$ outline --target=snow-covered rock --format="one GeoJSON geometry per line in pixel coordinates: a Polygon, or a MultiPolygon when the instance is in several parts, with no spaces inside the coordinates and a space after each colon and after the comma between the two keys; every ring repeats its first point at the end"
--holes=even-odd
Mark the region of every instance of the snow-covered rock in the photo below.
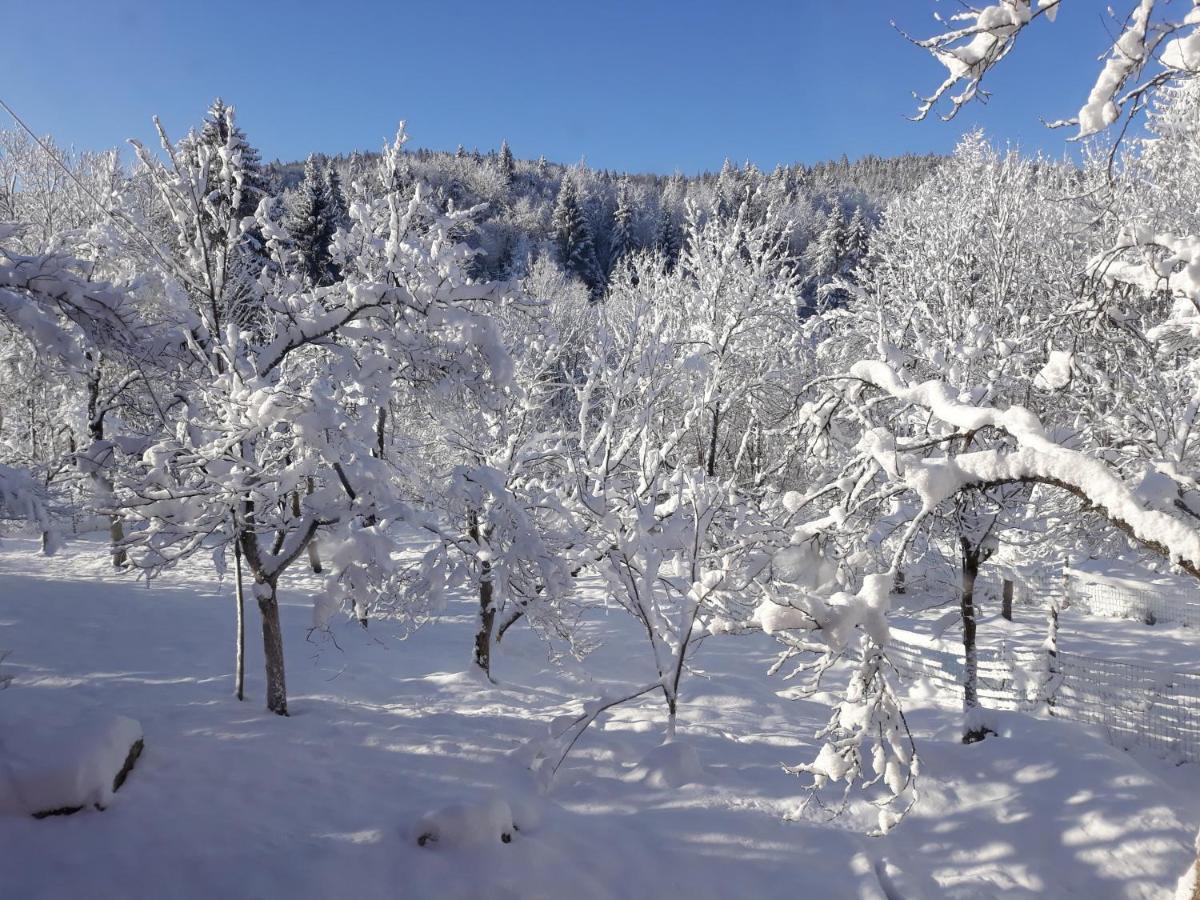
{"type": "Polygon", "coordinates": [[[703,769],[695,749],[689,744],[677,741],[666,741],[649,752],[632,772],[634,778],[656,788],[676,788],[703,780],[703,769]]]}
{"type": "Polygon", "coordinates": [[[0,717],[0,813],[41,816],[77,811],[92,805],[101,810],[107,806],[141,752],[143,733],[139,723],[124,716],[98,713],[72,717],[50,715],[24,719],[0,717]]]}
{"type": "Polygon", "coordinates": [[[432,844],[454,847],[467,847],[496,842],[510,843],[515,830],[511,808],[505,800],[498,796],[494,795],[479,803],[458,803],[449,805],[427,813],[419,819],[414,829],[416,842],[423,847],[432,844]]]}

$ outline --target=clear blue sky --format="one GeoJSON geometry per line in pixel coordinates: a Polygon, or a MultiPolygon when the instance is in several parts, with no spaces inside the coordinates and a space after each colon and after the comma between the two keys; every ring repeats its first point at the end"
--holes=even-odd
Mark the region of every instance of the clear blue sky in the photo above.
{"type": "Polygon", "coordinates": [[[1039,121],[1071,115],[1082,103],[1110,28],[1101,0],[1067,0],[1057,22],[1034,29],[990,84],[996,97],[950,123],[905,121],[914,108],[912,90],[930,91],[941,78],[942,68],[891,30],[891,18],[921,34],[933,31],[932,10],[954,11],[951,0],[803,0],[546,2],[447,0],[321,3],[302,0],[0,0],[6,35],[0,93],[34,128],[80,148],[108,148],[134,136],[152,142],[151,115],[157,113],[175,137],[196,122],[217,95],[236,106],[240,123],[267,160],[375,148],[406,118],[413,145],[452,150],[458,143],[487,150],[506,136],[516,154],[632,171],[717,170],[725,156],[769,169],[777,163],[949,149],[965,128],[981,123],[993,137],[1061,153],[1066,134],[1046,131],[1039,121]]]}

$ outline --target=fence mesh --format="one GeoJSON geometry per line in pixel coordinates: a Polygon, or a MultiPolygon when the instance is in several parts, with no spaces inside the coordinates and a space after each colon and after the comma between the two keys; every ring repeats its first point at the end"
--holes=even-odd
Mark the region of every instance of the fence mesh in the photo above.
{"type": "MultiPolygon", "coordinates": [[[[1033,651],[1002,648],[998,651],[982,649],[977,652],[978,693],[981,706],[994,709],[1029,710],[1046,695],[1048,710],[1055,716],[1102,727],[1110,742],[1125,748],[1135,745],[1147,746],[1177,759],[1200,763],[1200,675],[1169,668],[1156,668],[1063,652],[1053,657],[1033,651]]],[[[895,635],[887,651],[902,680],[929,679],[939,691],[962,701],[964,665],[962,655],[939,647],[910,642],[895,635]]]]}
{"type": "Polygon", "coordinates": [[[1071,571],[1067,580],[1067,598],[1070,605],[1078,607],[1094,615],[1134,619],[1153,624],[1169,624],[1200,627],[1200,591],[1181,586],[1151,584],[1144,587],[1110,582],[1089,577],[1085,574],[1071,571]]]}

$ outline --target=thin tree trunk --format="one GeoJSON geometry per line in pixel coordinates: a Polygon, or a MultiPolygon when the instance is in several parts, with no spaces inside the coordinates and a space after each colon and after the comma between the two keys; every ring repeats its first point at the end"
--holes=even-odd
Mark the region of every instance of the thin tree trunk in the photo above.
{"type": "MultiPolygon", "coordinates": [[[[323,570],[316,539],[315,537],[308,543],[307,552],[311,571],[315,574],[320,574],[323,570]]],[[[314,483],[311,476],[306,478],[306,495],[311,495],[314,490],[314,483]]],[[[294,513],[298,518],[300,514],[300,506],[298,494],[293,494],[294,500],[294,513]]]]}
{"type": "Polygon", "coordinates": [[[242,562],[240,543],[235,539],[234,544],[235,578],[236,614],[235,696],[238,701],[244,701],[245,645],[245,617],[243,587],[242,562]]]}
{"type": "Polygon", "coordinates": [[[376,457],[382,459],[384,455],[387,414],[387,406],[381,405],[378,409],[376,425],[376,447],[374,453],[376,457]]]}
{"type": "Polygon", "coordinates": [[[718,445],[720,406],[718,402],[713,408],[711,432],[707,463],[707,474],[714,477],[716,473],[716,461],[718,445]]]}
{"type": "Polygon", "coordinates": [[[978,715],[978,667],[976,637],[976,611],[974,603],[974,591],[980,563],[980,552],[978,547],[973,546],[968,538],[960,537],[962,556],[962,576],[960,606],[962,622],[962,637],[964,650],[963,699],[964,723],[963,743],[972,743],[982,740],[990,730],[975,721],[978,715]]]}
{"type": "Polygon", "coordinates": [[[288,715],[282,635],[276,586],[271,580],[255,583],[255,590],[261,615],[267,688],[267,707],[269,711],[282,716],[288,715]]]}
{"type": "Polygon", "coordinates": [[[124,540],[123,519],[116,513],[110,515],[109,528],[112,563],[115,569],[125,569],[128,565],[127,553],[124,547],[124,540]]]}
{"type": "MultiPolygon", "coordinates": [[[[479,582],[479,605],[480,619],[474,645],[474,661],[491,680],[490,664],[491,660],[492,638],[496,611],[494,601],[494,587],[492,579],[492,569],[490,561],[482,561],[479,582]]],[[[482,543],[482,536],[476,515],[471,513],[469,536],[478,545],[482,543]]]]}
{"type": "Polygon", "coordinates": [[[1014,583],[1008,579],[1003,580],[1001,615],[1005,619],[1010,622],[1014,619],[1012,609],[1013,605],[1014,583]]]}
{"type": "Polygon", "coordinates": [[[320,574],[323,570],[316,539],[314,538],[309,544],[307,550],[311,571],[315,574],[320,574]]]}
{"type": "Polygon", "coordinates": [[[493,588],[489,563],[483,563],[481,579],[479,585],[480,621],[475,640],[474,662],[491,678],[490,666],[491,660],[492,636],[496,611],[493,602],[493,588]]]}

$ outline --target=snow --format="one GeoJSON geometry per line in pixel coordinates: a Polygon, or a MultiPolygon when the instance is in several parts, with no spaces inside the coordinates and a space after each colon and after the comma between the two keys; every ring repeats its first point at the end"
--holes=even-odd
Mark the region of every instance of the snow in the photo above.
{"type": "Polygon", "coordinates": [[[657,788],[675,788],[703,781],[704,771],[695,748],[687,743],[676,741],[667,741],[652,750],[645,756],[631,774],[635,779],[657,788]]]}
{"type": "Polygon", "coordinates": [[[481,802],[472,804],[466,803],[453,804],[428,813],[418,821],[414,830],[415,839],[420,847],[435,844],[443,846],[466,847],[496,842],[507,843],[511,842],[517,830],[512,811],[508,803],[498,796],[493,796],[481,802]]]}
{"type": "Polygon", "coordinates": [[[14,684],[0,695],[5,720],[103,711],[140,720],[148,749],[106,813],[44,819],[0,815],[4,868],[5,897],[211,897],[614,898],[631,896],[746,897],[1167,897],[1190,862],[1200,784],[1195,768],[1124,753],[1072,723],[1012,714],[992,716],[1000,736],[965,748],[958,740],[960,712],[939,702],[911,701],[906,708],[924,762],[918,806],[884,838],[866,838],[878,810],[856,799],[838,822],[816,812],[786,821],[806,795],[783,766],[817,757],[814,734],[828,716],[827,698],[789,699],[786,684],[765,675],[779,647],[764,635],[705,638],[681,693],[677,740],[663,745],[665,709],[658,694],[609,710],[580,740],[547,793],[541,793],[521,760],[554,718],[580,713],[580,698],[612,695],[657,677],[627,616],[596,610],[581,625],[597,649],[582,662],[551,662],[529,629],[513,628],[497,650],[495,685],[468,670],[474,619],[470,602],[451,598],[445,615],[401,641],[380,622],[334,626],[338,647],[308,635],[316,579],[284,579],[281,599],[292,716],[283,719],[262,710],[261,649],[248,645],[248,702],[231,698],[233,600],[204,568],[182,568],[145,585],[111,573],[101,546],[72,543],[53,559],[39,557],[32,539],[0,543],[0,640],[14,684]],[[438,828],[439,841],[418,845],[421,823],[438,828]],[[512,841],[493,833],[512,819],[512,841]]]}
{"type": "Polygon", "coordinates": [[[97,712],[67,717],[56,716],[54,711],[39,711],[35,717],[8,716],[0,703],[0,814],[32,814],[79,807],[107,807],[113,798],[114,779],[124,766],[133,746],[142,739],[142,727],[134,719],[97,712]]]}
{"type": "Polygon", "coordinates": [[[1060,390],[1071,382],[1073,362],[1073,354],[1065,351],[1053,350],[1048,355],[1047,361],[1034,380],[1034,386],[1042,390],[1051,391],[1060,390]]]}

